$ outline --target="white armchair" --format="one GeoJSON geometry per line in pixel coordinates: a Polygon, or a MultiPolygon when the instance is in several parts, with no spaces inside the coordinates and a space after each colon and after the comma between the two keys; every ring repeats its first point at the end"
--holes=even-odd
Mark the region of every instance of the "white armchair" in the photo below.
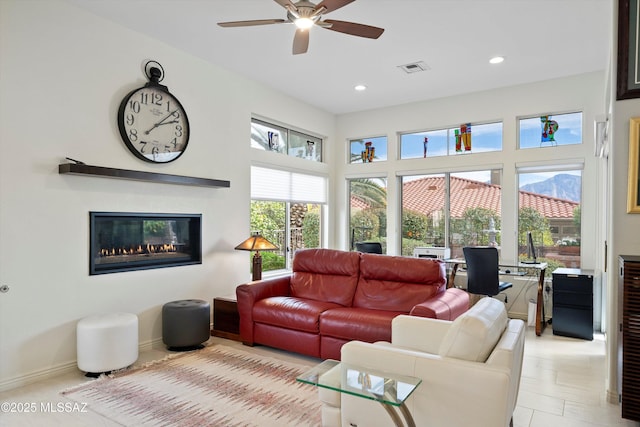
{"type": "MultiPolygon", "coordinates": [[[[523,356],[525,327],[522,320],[508,319],[504,303],[488,297],[482,299],[453,322],[403,315],[396,317],[392,324],[392,342],[371,344],[357,341],[349,342],[342,347],[341,358],[343,362],[374,370],[422,378],[422,383],[405,403],[417,426],[444,427],[505,427],[511,425],[519,387],[523,356]]],[[[320,388],[323,426],[369,427],[393,425],[391,419],[379,402],[320,388]]]]}

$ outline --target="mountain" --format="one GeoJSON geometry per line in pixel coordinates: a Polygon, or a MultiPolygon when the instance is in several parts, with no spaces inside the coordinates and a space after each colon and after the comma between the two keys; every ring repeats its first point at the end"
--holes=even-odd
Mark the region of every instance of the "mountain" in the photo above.
{"type": "Polygon", "coordinates": [[[558,174],[551,178],[538,182],[525,185],[520,188],[521,190],[567,200],[570,200],[576,202],[580,202],[581,198],[581,177],[568,174],[558,174]]]}

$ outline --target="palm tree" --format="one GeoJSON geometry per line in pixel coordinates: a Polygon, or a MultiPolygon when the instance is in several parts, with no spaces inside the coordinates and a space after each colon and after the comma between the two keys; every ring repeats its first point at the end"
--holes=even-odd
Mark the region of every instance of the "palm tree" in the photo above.
{"type": "Polygon", "coordinates": [[[371,208],[385,208],[387,205],[387,198],[386,189],[371,179],[352,179],[350,182],[351,197],[356,198],[367,205],[371,208]]]}

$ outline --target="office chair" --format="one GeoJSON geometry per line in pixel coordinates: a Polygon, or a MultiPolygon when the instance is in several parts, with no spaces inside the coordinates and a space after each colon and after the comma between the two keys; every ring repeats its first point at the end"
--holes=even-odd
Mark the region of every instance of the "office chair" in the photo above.
{"type": "Polygon", "coordinates": [[[357,251],[362,252],[369,253],[382,254],[382,246],[380,242],[357,242],[355,243],[356,249],[357,251]]]}
{"type": "MultiPolygon", "coordinates": [[[[469,293],[489,296],[494,296],[513,286],[511,282],[500,282],[499,277],[499,259],[497,247],[463,247],[463,251],[466,263],[467,279],[467,290],[469,293]]],[[[505,296],[505,303],[508,301],[505,296]]]]}

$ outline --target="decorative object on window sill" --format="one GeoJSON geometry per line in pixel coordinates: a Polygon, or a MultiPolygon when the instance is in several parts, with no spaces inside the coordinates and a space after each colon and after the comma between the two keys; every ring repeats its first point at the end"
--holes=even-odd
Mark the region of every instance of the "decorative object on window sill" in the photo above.
{"type": "Polygon", "coordinates": [[[464,152],[470,152],[472,148],[471,129],[471,123],[467,123],[465,124],[461,124],[459,129],[454,129],[454,132],[456,144],[456,152],[459,153],[463,152],[463,146],[464,148],[464,152]]]}
{"type": "Polygon", "coordinates": [[[460,127],[460,131],[463,147],[464,145],[464,151],[467,152],[471,151],[472,147],[471,123],[465,123],[467,124],[462,124],[460,127]]]}
{"type": "Polygon", "coordinates": [[[268,134],[268,142],[269,148],[271,151],[280,152],[279,133],[271,131],[269,131],[268,134]]]}
{"type": "Polygon", "coordinates": [[[117,120],[120,134],[127,148],[138,158],[144,161],[154,163],[166,163],[174,161],[183,154],[187,147],[189,139],[189,122],[184,108],[175,96],[171,94],[166,86],[159,84],[164,78],[164,71],[161,65],[155,61],[148,61],[145,65],[145,74],[149,81],[146,85],[129,92],[123,99],[119,107],[117,120]]]}
{"type": "Polygon", "coordinates": [[[235,250],[256,251],[253,258],[252,275],[252,281],[261,280],[262,274],[262,259],[259,251],[272,251],[279,250],[279,248],[262,236],[259,232],[255,232],[247,239],[235,247],[235,250]]]}
{"type": "Polygon", "coordinates": [[[541,134],[541,146],[545,143],[549,143],[553,146],[557,146],[557,143],[555,139],[555,134],[559,127],[557,121],[550,119],[550,116],[541,116],[540,118],[542,127],[541,134]]]}
{"type": "Polygon", "coordinates": [[[459,129],[455,129],[454,131],[456,148],[456,152],[462,152],[462,140],[459,129]]]}
{"type": "Polygon", "coordinates": [[[371,141],[367,141],[366,143],[365,141],[365,150],[361,152],[362,159],[363,163],[370,162],[372,162],[374,158],[375,154],[375,147],[372,146],[372,142],[371,141]]]}
{"type": "Polygon", "coordinates": [[[80,175],[143,181],[172,184],[209,187],[230,188],[230,181],[186,176],[149,172],[120,169],[98,166],[87,165],[78,161],[74,161],[77,163],[64,163],[59,165],[59,174],[65,174],[80,175]]]}
{"type": "Polygon", "coordinates": [[[315,156],[315,142],[310,140],[307,140],[306,143],[307,144],[306,149],[306,157],[309,159],[313,159],[315,156]]]}

